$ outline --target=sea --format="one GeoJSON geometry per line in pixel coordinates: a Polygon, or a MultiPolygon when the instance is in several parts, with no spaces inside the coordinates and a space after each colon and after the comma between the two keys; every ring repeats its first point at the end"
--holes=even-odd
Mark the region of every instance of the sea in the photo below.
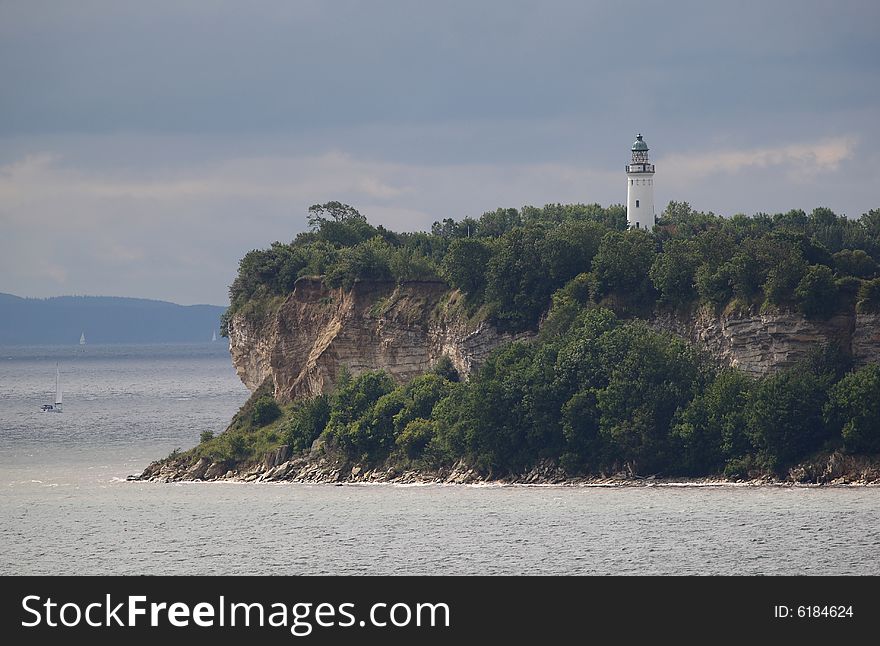
{"type": "Polygon", "coordinates": [[[513,574],[522,575],[745,574],[880,575],[880,488],[848,487],[699,486],[693,485],[643,487],[315,485],[284,483],[155,483],[126,481],[154,460],[196,444],[202,431],[220,432],[249,394],[232,369],[224,343],[190,345],[0,346],[0,574],[280,574],[513,574]],[[42,413],[39,405],[54,401],[56,364],[62,376],[63,413],[42,413]]]}

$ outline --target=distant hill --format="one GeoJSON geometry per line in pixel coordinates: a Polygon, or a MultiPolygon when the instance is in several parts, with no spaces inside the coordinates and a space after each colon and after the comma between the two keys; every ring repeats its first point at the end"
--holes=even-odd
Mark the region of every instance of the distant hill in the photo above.
{"type": "Polygon", "coordinates": [[[144,299],[117,297],[65,296],[42,299],[22,298],[9,294],[0,293],[0,344],[77,344],[81,334],[85,334],[87,343],[129,343],[206,342],[211,340],[212,332],[216,330],[219,336],[219,317],[226,310],[223,306],[205,305],[183,306],[168,302],[144,299]]]}

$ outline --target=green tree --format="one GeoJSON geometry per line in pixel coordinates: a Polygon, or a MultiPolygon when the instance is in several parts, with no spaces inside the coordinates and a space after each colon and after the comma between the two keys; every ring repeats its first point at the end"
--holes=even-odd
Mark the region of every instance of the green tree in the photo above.
{"type": "Polygon", "coordinates": [[[316,397],[300,400],[295,404],[293,410],[286,418],[280,429],[283,434],[284,441],[294,451],[300,451],[308,449],[324,430],[329,420],[330,412],[329,398],[324,394],[316,397]]]}
{"type": "Polygon", "coordinates": [[[281,416],[281,411],[273,396],[266,395],[256,400],[253,405],[251,420],[255,427],[262,427],[272,422],[281,416]]]}
{"type": "Polygon", "coordinates": [[[826,318],[832,315],[837,307],[837,298],[838,294],[832,270],[824,265],[812,265],[807,269],[795,290],[795,294],[800,310],[806,315],[826,318]]]}
{"type": "Polygon", "coordinates": [[[366,218],[355,208],[347,204],[342,203],[338,201],[331,201],[323,204],[315,204],[309,207],[308,212],[308,225],[313,230],[319,228],[324,222],[331,221],[339,223],[358,221],[366,222],[366,218]]]}
{"type": "Polygon", "coordinates": [[[392,278],[390,259],[392,252],[391,248],[381,237],[376,237],[352,247],[341,250],[333,267],[328,270],[325,279],[328,286],[350,289],[358,279],[388,280],[392,278]]]}
{"type": "Polygon", "coordinates": [[[880,278],[875,279],[863,282],[858,292],[857,310],[861,313],[865,313],[880,312],[880,278]]]}
{"type": "Polygon", "coordinates": [[[808,266],[800,254],[793,250],[778,259],[778,263],[769,271],[767,279],[763,286],[767,301],[774,305],[787,305],[795,298],[795,290],[800,283],[808,266]]]}
{"type": "Polygon", "coordinates": [[[597,405],[600,415],[600,432],[613,454],[635,472],[647,473],[668,472],[674,463],[669,431],[676,410],[687,405],[697,391],[701,380],[701,367],[692,350],[681,340],[672,336],[653,333],[642,325],[634,324],[615,329],[602,338],[603,363],[608,366],[608,385],[597,393],[597,405]]]}
{"type": "Polygon", "coordinates": [[[593,260],[592,269],[597,295],[601,297],[612,292],[627,294],[640,301],[648,298],[653,299],[653,288],[648,275],[655,259],[655,242],[649,233],[638,230],[630,230],[623,233],[609,232],[602,238],[597,254],[593,260]]]}
{"type": "Polygon", "coordinates": [[[712,380],[687,406],[676,413],[671,434],[680,446],[680,467],[688,474],[697,475],[720,470],[726,461],[746,455],[752,450],[747,433],[747,405],[756,382],[738,370],[729,368],[721,371],[712,380]]]}
{"type": "Polygon", "coordinates": [[[404,404],[402,393],[395,390],[394,382],[388,374],[382,371],[367,371],[353,378],[342,378],[331,400],[331,411],[326,430],[328,438],[351,459],[375,460],[390,449],[394,439],[393,418],[404,404]]]}
{"type": "Polygon", "coordinates": [[[868,235],[876,240],[880,241],[880,209],[872,209],[862,215],[859,222],[863,228],[867,231],[868,235]]]}
{"type": "Polygon", "coordinates": [[[844,249],[833,255],[833,260],[834,266],[842,276],[855,276],[861,278],[871,278],[875,276],[880,269],[875,261],[864,251],[860,249],[853,250],[849,249],[844,249]]]}
{"type": "Polygon", "coordinates": [[[686,305],[697,297],[695,282],[695,275],[701,260],[694,242],[690,240],[680,239],[673,239],[665,244],[662,253],[657,255],[650,270],[650,276],[654,286],[660,294],[661,302],[674,306],[686,305]]]}
{"type": "Polygon", "coordinates": [[[562,426],[565,443],[564,452],[561,457],[561,464],[569,474],[578,474],[592,466],[600,466],[603,459],[602,440],[599,434],[600,413],[597,404],[597,390],[587,389],[575,393],[562,407],[562,426]]]}
{"type": "Polygon", "coordinates": [[[500,208],[494,211],[484,213],[479,220],[479,232],[481,236],[487,237],[498,238],[522,224],[522,220],[518,211],[512,208],[500,208]]]}
{"type": "Polygon", "coordinates": [[[541,255],[545,234],[543,226],[533,225],[526,227],[517,227],[501,237],[496,244],[495,251],[488,263],[486,281],[486,300],[490,305],[494,322],[501,330],[518,331],[535,327],[540,316],[549,304],[551,294],[555,284],[545,273],[541,255]]]}
{"type": "Polygon", "coordinates": [[[442,263],[441,269],[444,276],[449,283],[470,297],[482,294],[486,284],[486,276],[487,266],[492,254],[490,247],[485,241],[477,238],[457,238],[452,241],[442,263]]]}
{"type": "Polygon", "coordinates": [[[829,380],[802,369],[790,369],[763,378],[754,391],[749,405],[748,420],[748,432],[753,445],[759,450],[763,463],[770,468],[777,469],[785,466],[819,448],[834,435],[829,433],[823,421],[822,412],[829,380]]]}
{"type": "Polygon", "coordinates": [[[396,439],[396,446],[405,456],[411,460],[417,460],[423,458],[426,450],[431,443],[435,435],[435,423],[429,420],[417,418],[410,421],[396,439]]]}
{"type": "Polygon", "coordinates": [[[538,244],[541,262],[543,270],[555,288],[561,287],[571,279],[581,273],[589,271],[590,265],[598,250],[602,238],[607,231],[606,227],[596,223],[587,221],[567,221],[547,231],[543,241],[538,244]]]}
{"type": "Polygon", "coordinates": [[[697,291],[702,301],[717,307],[725,304],[733,297],[733,291],[731,287],[731,268],[726,264],[720,268],[715,270],[708,264],[703,263],[696,271],[695,280],[697,291]]]}
{"type": "Polygon", "coordinates": [[[830,389],[828,401],[824,408],[825,419],[829,426],[841,432],[846,450],[857,453],[880,453],[880,364],[870,364],[847,375],[830,389]]]}

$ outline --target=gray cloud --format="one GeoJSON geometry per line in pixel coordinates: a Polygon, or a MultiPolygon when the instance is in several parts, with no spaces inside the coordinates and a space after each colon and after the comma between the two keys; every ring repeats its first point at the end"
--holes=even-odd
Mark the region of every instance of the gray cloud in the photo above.
{"type": "Polygon", "coordinates": [[[623,201],[622,169],[634,131],[644,131],[658,166],[656,201],[681,200],[724,214],[827,205],[853,216],[877,205],[879,72],[875,31],[880,12],[874,2],[461,2],[194,2],[3,2],[0,12],[0,290],[35,296],[75,292],[163,297],[182,302],[221,302],[242,253],[301,231],[307,205],[332,198],[352,202],[376,222],[404,229],[427,228],[433,219],[477,215],[490,208],[556,201],[623,201]]]}

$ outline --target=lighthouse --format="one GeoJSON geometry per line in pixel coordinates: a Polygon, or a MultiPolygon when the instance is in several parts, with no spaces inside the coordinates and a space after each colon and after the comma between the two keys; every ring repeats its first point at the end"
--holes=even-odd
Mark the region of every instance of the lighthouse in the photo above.
{"type": "Polygon", "coordinates": [[[655,223],[653,192],[654,165],[648,162],[648,146],[640,133],[631,147],[632,154],[631,163],[626,166],[627,184],[627,222],[629,227],[642,229],[651,230],[655,223]]]}

